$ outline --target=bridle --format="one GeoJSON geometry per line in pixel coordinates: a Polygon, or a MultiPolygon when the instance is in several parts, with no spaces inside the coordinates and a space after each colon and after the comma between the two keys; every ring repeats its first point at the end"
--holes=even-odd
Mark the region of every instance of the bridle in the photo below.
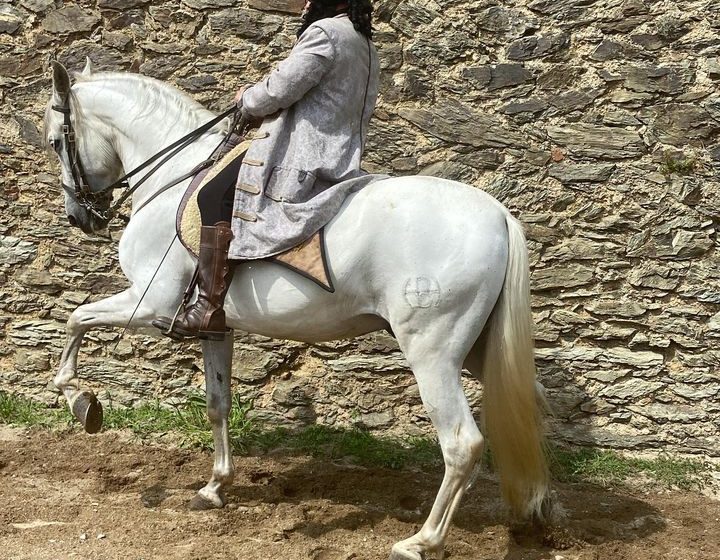
{"type": "Polygon", "coordinates": [[[88,185],[84,168],[78,154],[77,149],[76,135],[72,123],[68,96],[65,101],[65,106],[53,105],[51,109],[64,114],[64,121],[62,127],[62,136],[65,143],[71,176],[74,184],[74,189],[62,182],[62,188],[67,192],[74,195],[79,204],[98,218],[104,219],[103,212],[98,206],[99,201],[107,196],[107,191],[115,187],[113,186],[94,193],[88,185]]]}
{"type": "MultiPolygon", "coordinates": [[[[113,183],[101,189],[93,191],[88,184],[85,171],[77,150],[77,137],[71,120],[70,95],[65,97],[63,105],[52,105],[52,109],[63,114],[62,136],[65,143],[71,175],[74,185],[71,187],[62,182],[62,188],[68,193],[74,196],[78,203],[94,216],[105,222],[109,222],[115,217],[122,217],[126,222],[130,219],[118,213],[122,204],[148,179],[168,161],[221,121],[231,115],[235,115],[233,124],[223,142],[227,141],[241,120],[241,110],[235,105],[220,115],[171,144],[113,183]],[[131,188],[128,180],[159,160],[161,160],[131,188]],[[124,189],[123,195],[103,209],[102,202],[107,200],[116,188],[124,189]]],[[[163,187],[162,192],[193,176],[203,169],[213,164],[215,160],[211,158],[202,162],[190,171],[163,187]]]]}

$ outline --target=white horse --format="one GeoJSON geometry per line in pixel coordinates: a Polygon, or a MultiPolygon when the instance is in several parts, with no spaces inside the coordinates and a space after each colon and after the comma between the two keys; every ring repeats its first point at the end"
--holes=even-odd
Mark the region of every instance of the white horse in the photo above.
{"type": "MultiPolygon", "coordinates": [[[[383,329],[392,330],[415,376],[424,406],[436,429],[445,462],[445,475],[429,516],[417,534],[394,545],[390,557],[400,560],[419,560],[433,554],[441,556],[452,519],[485,444],[460,383],[463,366],[484,382],[484,418],[505,501],[516,516],[542,518],[549,507],[548,474],[544,456],[540,406],[536,394],[527,251],[521,225],[491,196],[468,185],[432,177],[404,177],[376,182],[350,197],[326,229],[327,256],[337,292],[331,294],[281,265],[260,261],[239,264],[225,304],[229,327],[276,338],[315,342],[351,337],[383,329]]],[[[93,73],[89,63],[73,85],[64,67],[54,64],[52,97],[45,118],[46,139],[61,161],[63,183],[73,185],[66,145],[62,135],[63,115],[51,107],[67,103],[78,139],[77,152],[91,190],[98,191],[214,115],[168,84],[134,74],[93,73]]],[[[68,337],[54,381],[81,422],[92,431],[100,429],[101,409],[91,391],[81,389],[77,374],[77,357],[84,333],[96,326],[147,328],[157,316],[173,316],[194,269],[193,259],[174,237],[176,211],[188,180],[158,196],[132,216],[119,244],[119,261],[132,286],[115,296],[76,308],[67,322],[68,337]],[[158,275],[151,280],[172,242],[158,275]]],[[[234,470],[228,434],[232,332],[221,342],[203,341],[208,413],[214,435],[215,457],[211,480],[190,503],[193,508],[224,507],[226,488],[232,483],[234,470]]],[[[134,208],[210,154],[224,133],[222,125],[204,136],[167,164],[133,195],[134,208]]],[[[66,213],[71,224],[91,233],[105,225],[79,204],[71,190],[66,189],[66,213]]]]}

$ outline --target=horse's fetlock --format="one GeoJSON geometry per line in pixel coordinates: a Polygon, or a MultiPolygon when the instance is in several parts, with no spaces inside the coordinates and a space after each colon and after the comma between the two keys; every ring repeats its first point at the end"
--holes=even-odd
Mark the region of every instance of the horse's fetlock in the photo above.
{"type": "Polygon", "coordinates": [[[228,419],[229,413],[229,409],[225,407],[216,407],[212,406],[208,402],[207,413],[208,419],[211,424],[215,424],[220,423],[228,419]]]}
{"type": "Polygon", "coordinates": [[[72,382],[76,379],[76,371],[73,367],[65,366],[58,371],[53,380],[53,383],[57,389],[62,391],[70,386],[72,382]]]}
{"type": "Polygon", "coordinates": [[[222,467],[214,469],[213,473],[213,477],[214,481],[219,483],[223,486],[228,486],[232,484],[234,480],[234,468],[230,467],[222,467]]]}
{"type": "Polygon", "coordinates": [[[434,553],[443,549],[444,545],[444,538],[440,531],[436,528],[431,529],[429,528],[423,527],[418,535],[417,544],[419,551],[424,552],[429,552],[434,553]]]}

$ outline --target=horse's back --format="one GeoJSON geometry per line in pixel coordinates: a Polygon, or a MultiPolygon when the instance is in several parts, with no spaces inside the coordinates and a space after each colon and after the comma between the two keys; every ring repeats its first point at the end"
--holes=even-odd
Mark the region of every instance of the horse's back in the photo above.
{"type": "Polygon", "coordinates": [[[356,205],[361,202],[375,205],[376,201],[383,201],[390,205],[390,209],[396,209],[398,203],[412,203],[418,211],[430,205],[431,208],[448,210],[454,215],[464,207],[473,212],[495,209],[504,212],[502,204],[485,191],[461,182],[430,176],[404,176],[385,179],[371,183],[360,191],[350,196],[343,210],[349,206],[356,205]]]}
{"type": "Polygon", "coordinates": [[[442,263],[462,265],[478,259],[485,260],[501,246],[503,256],[507,245],[506,210],[495,198],[481,190],[462,183],[427,176],[411,176],[383,180],[371,184],[349,198],[338,215],[327,227],[327,248],[334,269],[347,259],[354,260],[372,254],[375,265],[390,266],[404,262],[412,265],[413,269],[430,268],[436,270],[442,263]]]}

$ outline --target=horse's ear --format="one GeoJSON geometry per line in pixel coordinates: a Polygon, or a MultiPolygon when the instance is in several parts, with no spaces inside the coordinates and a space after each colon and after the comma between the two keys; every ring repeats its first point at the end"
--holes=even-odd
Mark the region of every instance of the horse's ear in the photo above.
{"type": "Polygon", "coordinates": [[[84,76],[90,76],[94,71],[93,65],[91,60],[88,55],[86,58],[86,64],[82,72],[83,77],[84,76]]]}
{"type": "Polygon", "coordinates": [[[59,97],[63,103],[69,96],[71,86],[70,77],[65,67],[60,63],[56,61],[52,61],[53,79],[53,93],[59,97]]]}

